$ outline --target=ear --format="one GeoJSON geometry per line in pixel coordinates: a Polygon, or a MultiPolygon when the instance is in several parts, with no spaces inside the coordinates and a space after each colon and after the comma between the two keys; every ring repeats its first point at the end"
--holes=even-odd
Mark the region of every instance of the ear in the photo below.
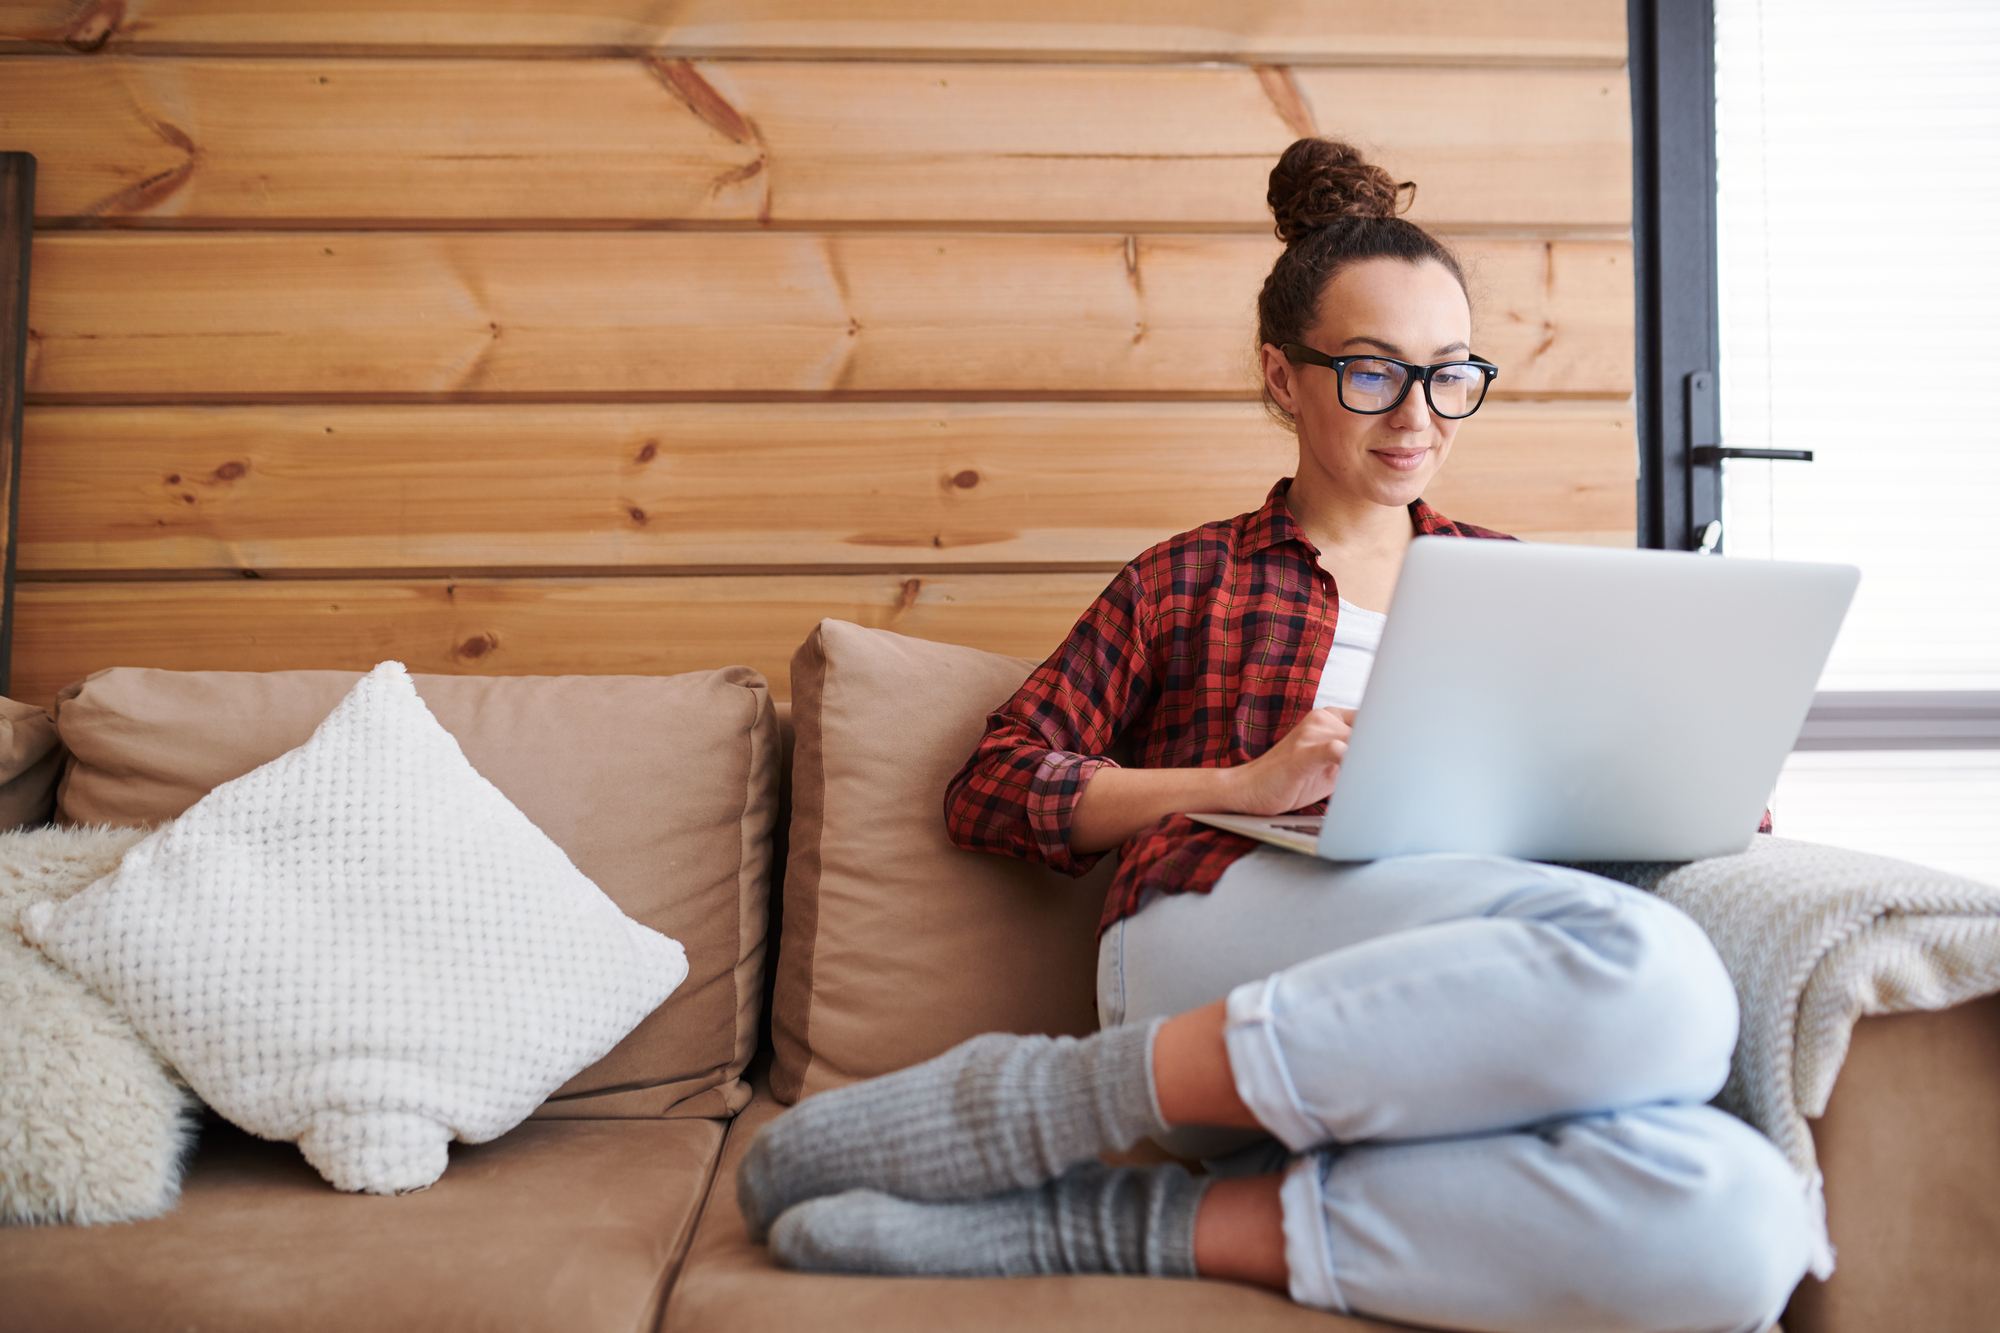
{"type": "Polygon", "coordinates": [[[1261,368],[1264,380],[1272,397],[1282,409],[1296,417],[1297,413],[1295,389],[1296,368],[1275,345],[1265,343],[1260,350],[1261,368]]]}

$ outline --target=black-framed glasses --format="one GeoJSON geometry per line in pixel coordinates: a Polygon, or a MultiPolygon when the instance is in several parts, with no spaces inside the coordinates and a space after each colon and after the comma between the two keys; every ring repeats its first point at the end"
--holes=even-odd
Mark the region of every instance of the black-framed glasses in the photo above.
{"type": "Polygon", "coordinates": [[[1379,355],[1329,356],[1301,344],[1287,343],[1281,348],[1289,361],[1327,367],[1335,371],[1337,392],[1342,407],[1358,414],[1385,414],[1402,404],[1412,384],[1420,381],[1431,413],[1451,420],[1469,416],[1479,408],[1490,384],[1500,371],[1496,365],[1476,356],[1429,365],[1418,365],[1379,355]]]}

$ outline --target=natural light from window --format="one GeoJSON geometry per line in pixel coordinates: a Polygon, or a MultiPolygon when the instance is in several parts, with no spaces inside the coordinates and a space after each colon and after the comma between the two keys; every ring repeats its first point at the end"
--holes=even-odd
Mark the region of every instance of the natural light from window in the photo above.
{"type": "MultiPolygon", "coordinates": [[[[1723,544],[1731,557],[1847,561],[1861,566],[1864,580],[1820,687],[1824,690],[2000,690],[2000,5],[1990,0],[1715,0],[1724,444],[1738,447],[1814,450],[1817,461],[1726,463],[1723,544]]],[[[1893,854],[2000,883],[2000,751],[1815,751],[1792,756],[1773,802],[1779,833],[1893,854]]]]}

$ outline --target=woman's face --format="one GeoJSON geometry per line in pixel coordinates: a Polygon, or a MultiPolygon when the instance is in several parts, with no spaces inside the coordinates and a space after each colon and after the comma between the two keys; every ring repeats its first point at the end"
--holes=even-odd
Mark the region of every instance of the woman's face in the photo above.
{"type": "MultiPolygon", "coordinates": [[[[1459,422],[1431,414],[1421,385],[1414,383],[1396,409],[1376,416],[1354,413],[1340,405],[1334,369],[1290,363],[1278,349],[1268,344],[1262,348],[1263,370],[1273,395],[1295,418],[1300,446],[1299,481],[1313,489],[1387,506],[1404,506],[1417,499],[1446,460],[1459,422]]],[[[1390,258],[1356,262],[1339,273],[1321,292],[1318,322],[1305,332],[1305,344],[1330,356],[1380,354],[1422,366],[1469,355],[1470,311],[1464,292],[1444,266],[1429,260],[1417,265],[1390,258]]]]}

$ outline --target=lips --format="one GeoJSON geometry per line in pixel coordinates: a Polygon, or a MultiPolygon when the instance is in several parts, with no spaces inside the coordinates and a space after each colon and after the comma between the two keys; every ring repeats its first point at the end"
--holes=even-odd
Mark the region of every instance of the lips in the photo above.
{"type": "Polygon", "coordinates": [[[1428,449],[1419,448],[1408,450],[1372,450],[1372,454],[1393,469],[1401,471],[1412,471],[1421,466],[1428,453],[1428,449]]]}

